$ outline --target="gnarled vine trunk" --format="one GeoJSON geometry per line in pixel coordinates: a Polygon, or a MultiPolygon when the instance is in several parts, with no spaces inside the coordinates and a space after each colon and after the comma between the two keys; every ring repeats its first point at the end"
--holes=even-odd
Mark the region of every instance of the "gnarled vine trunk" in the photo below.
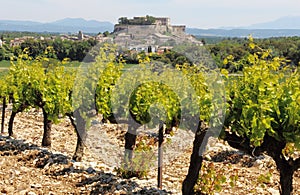
{"type": "MultiPolygon", "coordinates": [[[[9,136],[13,136],[13,126],[14,120],[16,116],[19,112],[22,112],[28,107],[26,103],[22,104],[15,112],[13,108],[9,121],[8,128],[8,130],[9,136]]],[[[12,102],[14,105],[14,100],[12,102]]]]}
{"type": "Polygon", "coordinates": [[[201,128],[201,123],[199,123],[197,130],[195,134],[195,138],[193,144],[193,149],[192,154],[190,159],[190,163],[188,173],[184,181],[183,180],[182,193],[184,195],[192,195],[194,192],[194,187],[198,179],[200,170],[202,165],[203,159],[202,155],[200,155],[200,149],[203,143],[206,146],[208,139],[207,135],[206,137],[207,129],[202,127],[201,128]]]}
{"type": "Polygon", "coordinates": [[[280,175],[281,195],[291,195],[293,191],[293,187],[292,182],[293,184],[293,178],[294,170],[288,162],[288,161],[285,160],[281,162],[281,166],[279,170],[280,175]]]}
{"type": "Polygon", "coordinates": [[[53,124],[52,120],[50,120],[48,119],[48,115],[46,111],[43,109],[42,108],[43,114],[43,118],[44,130],[42,142],[42,146],[49,147],[47,146],[51,146],[51,134],[52,124],[53,124]]]}
{"type": "Polygon", "coordinates": [[[225,132],[225,141],[227,141],[229,145],[235,148],[243,151],[251,155],[259,155],[266,151],[269,156],[275,161],[277,168],[280,174],[280,188],[281,186],[280,193],[282,195],[291,195],[293,191],[293,175],[296,170],[300,168],[300,159],[294,160],[292,159],[286,160],[282,152],[286,145],[286,143],[282,141],[279,141],[272,137],[266,134],[264,138],[263,144],[260,146],[255,148],[251,146],[249,138],[240,137],[233,133],[225,132]]]}
{"type": "Polygon", "coordinates": [[[130,163],[132,161],[134,148],[136,143],[137,131],[137,125],[134,124],[134,122],[132,122],[128,124],[128,130],[125,135],[125,148],[124,157],[125,169],[128,165],[128,163],[130,163]]]}
{"type": "Polygon", "coordinates": [[[8,127],[8,130],[9,136],[13,136],[13,126],[14,120],[18,112],[16,111],[12,111],[11,115],[10,116],[8,127]]]}
{"type": "Polygon", "coordinates": [[[271,150],[267,153],[270,154],[274,160],[275,162],[280,175],[280,186],[281,186],[280,190],[280,194],[283,195],[291,195],[293,191],[293,177],[294,173],[297,169],[295,165],[295,161],[292,159],[286,160],[283,154],[282,153],[282,149],[280,149],[285,147],[280,147],[280,145],[279,144],[275,144],[277,145],[277,148],[274,148],[271,154],[271,150]]]}
{"type": "Polygon", "coordinates": [[[84,144],[86,137],[86,122],[80,114],[79,110],[77,110],[72,114],[67,114],[75,130],[77,136],[77,140],[76,149],[72,159],[76,161],[81,161],[83,157],[84,153],[84,144]]]}
{"type": "Polygon", "coordinates": [[[295,165],[295,161],[292,159],[286,160],[282,152],[285,147],[286,147],[286,143],[282,141],[279,141],[272,137],[268,135],[265,135],[264,140],[264,141],[261,147],[266,151],[268,155],[272,157],[275,162],[280,175],[280,187],[281,185],[280,194],[283,195],[291,195],[293,191],[293,184],[292,186],[293,180],[293,175],[296,169],[295,165]]]}
{"type": "Polygon", "coordinates": [[[83,157],[84,153],[84,147],[85,135],[79,134],[78,130],[76,130],[77,138],[76,149],[74,154],[72,158],[73,160],[77,161],[81,161],[83,157]]]}

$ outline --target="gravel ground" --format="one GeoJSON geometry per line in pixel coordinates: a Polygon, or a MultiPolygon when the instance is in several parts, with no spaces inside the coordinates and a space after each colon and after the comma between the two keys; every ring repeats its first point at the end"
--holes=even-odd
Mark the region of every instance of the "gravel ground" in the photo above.
{"type": "MultiPolygon", "coordinates": [[[[52,138],[52,148],[41,147],[43,129],[42,116],[40,112],[32,110],[30,112],[18,114],[14,124],[15,138],[9,138],[6,132],[0,136],[0,193],[5,194],[127,194],[180,194],[181,184],[188,170],[189,160],[192,150],[191,145],[179,146],[180,140],[173,140],[173,146],[166,149],[165,156],[170,157],[163,166],[163,190],[157,189],[157,171],[153,165],[146,179],[140,179],[136,178],[124,179],[118,176],[114,169],[122,156],[124,144],[123,136],[126,131],[126,125],[110,125],[96,124],[95,128],[100,126],[107,133],[104,140],[97,137],[97,128],[89,132],[89,140],[82,163],[70,160],[76,148],[76,135],[69,121],[64,119],[60,124],[53,125],[52,138]],[[173,151],[180,151],[175,156],[173,151]]],[[[216,175],[224,175],[228,179],[222,185],[222,190],[216,194],[279,194],[279,177],[272,159],[266,156],[261,156],[254,158],[232,148],[220,141],[212,139],[205,154],[204,166],[216,171],[216,175]],[[230,178],[236,175],[238,176],[232,188],[230,184],[230,178]]],[[[300,170],[294,176],[294,194],[300,194],[300,170]]],[[[183,135],[177,135],[177,137],[187,140],[183,135]]],[[[6,121],[8,121],[9,110],[7,113],[6,121]]]]}

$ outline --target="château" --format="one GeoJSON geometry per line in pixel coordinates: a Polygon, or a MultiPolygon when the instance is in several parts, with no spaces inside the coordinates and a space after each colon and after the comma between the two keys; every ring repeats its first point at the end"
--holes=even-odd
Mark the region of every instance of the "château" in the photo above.
{"type": "Polygon", "coordinates": [[[158,17],[147,16],[143,17],[135,17],[132,19],[127,19],[127,17],[125,17],[119,18],[119,24],[116,24],[114,28],[114,32],[116,33],[120,32],[124,32],[132,34],[142,34],[140,33],[147,34],[151,33],[172,34],[184,34],[186,26],[184,25],[171,25],[169,17],[158,17]]]}
{"type": "Polygon", "coordinates": [[[179,43],[188,42],[199,45],[202,45],[202,42],[197,40],[194,36],[186,34],[186,25],[172,25],[169,17],[155,17],[146,15],[148,16],[133,17],[131,20],[126,17],[122,17],[118,19],[118,23],[114,27],[114,42],[118,45],[123,46],[128,48],[137,47],[146,47],[151,46],[157,48],[161,46],[173,46],[179,43]]]}

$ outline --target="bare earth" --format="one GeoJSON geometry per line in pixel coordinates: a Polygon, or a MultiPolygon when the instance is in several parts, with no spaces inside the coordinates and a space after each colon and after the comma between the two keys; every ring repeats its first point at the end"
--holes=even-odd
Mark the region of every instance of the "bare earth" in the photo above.
{"type": "MultiPolygon", "coordinates": [[[[187,147],[186,151],[163,167],[163,190],[157,190],[156,170],[151,170],[147,178],[143,179],[131,178],[133,179],[123,179],[119,177],[112,167],[106,164],[93,153],[86,149],[83,162],[73,162],[71,158],[75,150],[77,137],[69,121],[64,119],[60,124],[53,126],[52,137],[52,148],[41,148],[42,133],[43,129],[42,116],[40,112],[34,111],[27,113],[18,114],[14,124],[14,129],[15,137],[11,138],[7,136],[7,126],[5,126],[5,133],[0,136],[0,193],[5,194],[27,194],[31,195],[38,194],[181,194],[181,184],[187,173],[191,151],[191,147],[187,147]]],[[[266,156],[262,156],[255,158],[251,157],[233,149],[224,143],[214,139],[205,156],[206,158],[203,165],[207,166],[213,162],[213,169],[218,173],[227,177],[226,183],[222,184],[222,190],[216,194],[279,194],[279,179],[277,171],[272,160],[266,156]],[[230,176],[238,175],[238,178],[233,187],[229,185],[230,176]],[[269,179],[261,180],[270,173],[272,173],[269,179]]],[[[124,143],[122,137],[126,130],[126,126],[122,125],[103,125],[102,128],[108,132],[113,132],[112,141],[116,141],[121,147],[124,143]]],[[[294,194],[300,194],[300,170],[294,176],[294,194]]],[[[7,111],[6,123],[8,121],[9,111],[7,111]]]]}

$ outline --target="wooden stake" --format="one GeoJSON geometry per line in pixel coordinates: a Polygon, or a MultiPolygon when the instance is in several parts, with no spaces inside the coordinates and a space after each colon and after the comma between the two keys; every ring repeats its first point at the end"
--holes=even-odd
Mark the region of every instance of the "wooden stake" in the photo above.
{"type": "Polygon", "coordinates": [[[3,97],[3,101],[2,116],[1,131],[2,135],[4,133],[4,129],[5,115],[6,103],[6,99],[7,98],[3,97]]]}
{"type": "Polygon", "coordinates": [[[161,189],[162,189],[162,177],[163,155],[163,128],[164,130],[163,125],[163,124],[161,121],[159,128],[159,134],[158,139],[159,137],[158,144],[158,188],[161,189]]]}

